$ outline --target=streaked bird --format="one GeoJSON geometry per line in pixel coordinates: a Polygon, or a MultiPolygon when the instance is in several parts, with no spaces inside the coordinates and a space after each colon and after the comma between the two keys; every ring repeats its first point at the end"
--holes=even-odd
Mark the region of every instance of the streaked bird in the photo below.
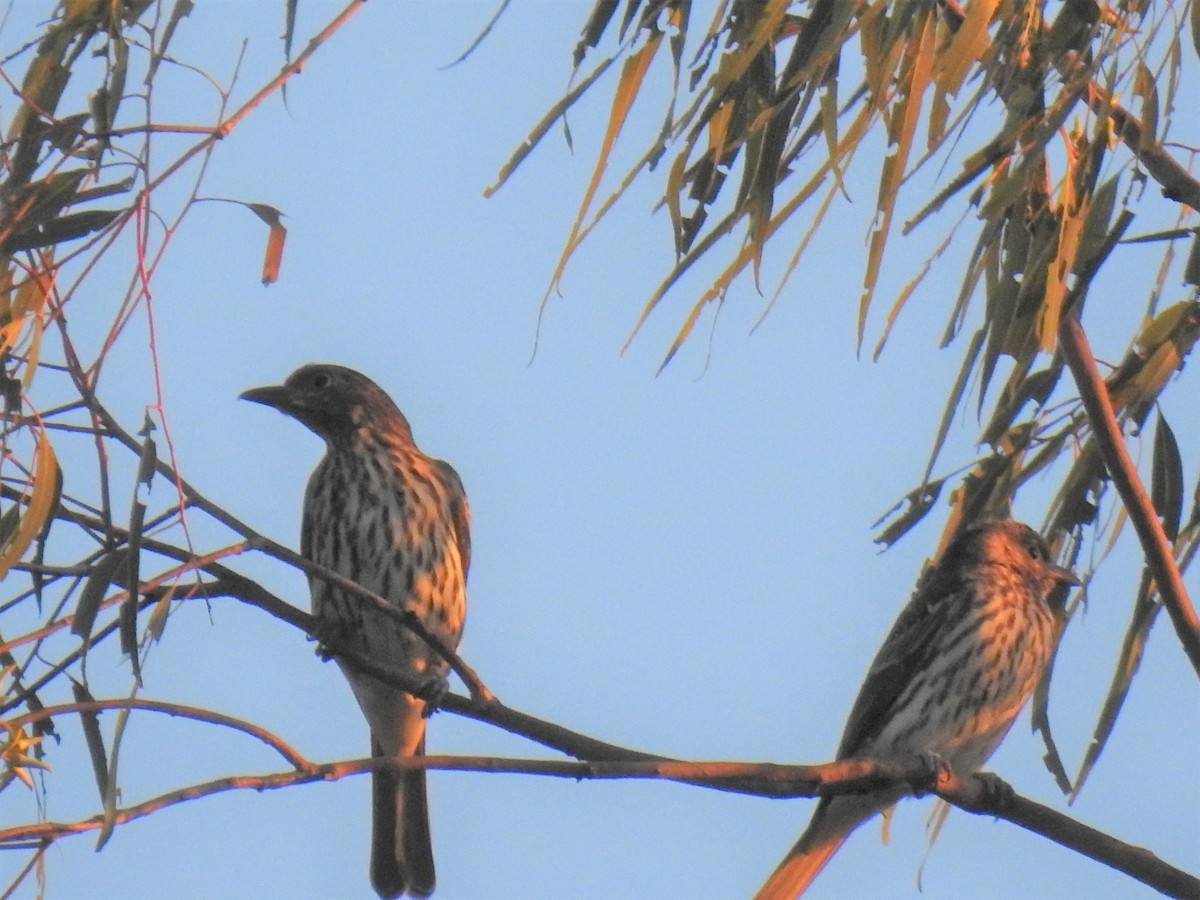
{"type": "MultiPolygon", "coordinates": [[[[302,554],[419,617],[427,629],[453,649],[459,643],[466,610],[465,584],[470,560],[469,507],[460,479],[449,464],[426,456],[415,445],[407,420],[387,394],[365,375],[339,365],[311,364],[296,370],[283,384],[244,391],[241,398],[269,406],[301,422],[326,442],[326,454],[309,479],[303,513],[302,554]]],[[[382,898],[431,895],[435,881],[424,770],[373,772],[372,886],[382,898]]],[[[447,666],[420,638],[364,601],[314,575],[309,577],[313,612],[338,640],[373,662],[424,679],[444,680],[447,666]]],[[[424,755],[426,725],[425,702],[338,661],[370,726],[372,755],[394,758],[424,755]]]]}
{"type": "MultiPolygon", "coordinates": [[[[926,572],[878,652],[851,711],[837,754],[839,760],[856,757],[886,760],[926,752],[937,754],[959,775],[976,772],[993,753],[1040,680],[1051,657],[1059,626],[1047,599],[1061,585],[1078,583],[1070,571],[1055,564],[1043,538],[1025,524],[992,520],[965,527],[952,540],[936,564],[926,572]]],[[[791,900],[800,896],[854,829],[905,795],[903,786],[865,794],[822,797],[805,832],[758,893],[758,900],[791,900]]]]}

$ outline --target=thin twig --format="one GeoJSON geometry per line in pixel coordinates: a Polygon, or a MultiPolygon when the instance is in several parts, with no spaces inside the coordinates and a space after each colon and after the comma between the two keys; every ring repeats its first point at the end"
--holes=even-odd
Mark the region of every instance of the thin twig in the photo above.
{"type": "Polygon", "coordinates": [[[159,713],[224,727],[241,732],[267,745],[279,753],[285,761],[297,769],[305,771],[314,768],[312,764],[288,744],[269,731],[248,721],[210,710],[183,704],[140,698],[122,698],[79,702],[46,707],[37,711],[20,715],[6,720],[13,727],[20,727],[26,724],[59,716],[98,713],[111,710],[130,709],[159,713]]]}

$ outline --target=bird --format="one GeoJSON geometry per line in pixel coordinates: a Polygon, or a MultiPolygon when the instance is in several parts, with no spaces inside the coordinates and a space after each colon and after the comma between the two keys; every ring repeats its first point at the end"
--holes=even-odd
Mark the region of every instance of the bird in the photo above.
{"type": "MultiPolygon", "coordinates": [[[[974,773],[990,757],[1035,689],[1050,661],[1060,628],[1058,615],[1051,605],[1063,585],[1079,584],[1072,571],[1056,564],[1044,539],[1034,529],[1013,520],[990,519],[959,528],[934,566],[926,570],[875,657],[849,715],[836,759],[863,758],[886,760],[917,754],[934,754],[957,774],[974,773]]],[[[820,800],[805,832],[756,895],[757,900],[793,900],[801,895],[855,828],[909,793],[901,785],[861,795],[827,795],[820,800]]]]}
{"type": "MultiPolygon", "coordinates": [[[[240,398],[274,408],[300,422],[326,442],[326,453],[309,478],[304,501],[301,546],[302,555],[372,591],[397,609],[416,614],[429,632],[453,650],[458,647],[466,612],[466,581],[470,560],[470,511],[461,479],[449,463],[424,455],[415,444],[407,419],[386,392],[365,375],[337,364],[308,364],[294,371],[282,384],[248,389],[240,398]]],[[[370,872],[372,886],[381,898],[431,896],[436,885],[424,769],[372,772],[372,838],[370,872]]],[[[324,631],[369,661],[445,687],[447,664],[425,641],[363,599],[309,573],[312,610],[324,631]]],[[[370,727],[372,757],[401,758],[425,754],[426,702],[337,660],[370,727]]]]}

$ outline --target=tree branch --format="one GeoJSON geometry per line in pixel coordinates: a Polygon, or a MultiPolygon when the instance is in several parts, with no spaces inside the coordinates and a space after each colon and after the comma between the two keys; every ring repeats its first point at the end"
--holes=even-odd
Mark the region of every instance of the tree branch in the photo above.
{"type": "MultiPolygon", "coordinates": [[[[818,766],[676,761],[570,761],[456,756],[432,756],[389,759],[374,757],[320,764],[311,763],[296,754],[297,767],[289,771],[255,775],[230,776],[180,788],[119,810],[108,820],[121,825],[182,802],[232,790],[269,790],[318,781],[336,781],[347,776],[386,769],[408,771],[413,769],[535,775],[582,780],[650,779],[672,781],[770,798],[827,796],[868,792],[887,785],[904,784],[913,794],[936,793],[940,798],[973,813],[1000,817],[1103,863],[1169,895],[1183,897],[1200,896],[1200,880],[1164,862],[1148,851],[1119,840],[1018,795],[993,775],[957,776],[945,766],[931,765],[929,757],[920,755],[885,761],[851,759],[818,766]]],[[[68,823],[42,822],[0,829],[0,847],[48,841],[105,827],[106,816],[99,814],[88,819],[68,823]]],[[[133,704],[124,700],[79,704],[75,711],[133,706],[167,712],[187,709],[148,700],[133,704]]],[[[186,714],[225,725],[228,718],[196,709],[186,714]]],[[[281,740],[271,739],[272,747],[287,747],[281,740]]],[[[42,714],[29,714],[18,721],[26,722],[42,714]]],[[[262,738],[251,725],[253,736],[262,738]]]]}
{"type": "Polygon", "coordinates": [[[1096,114],[1103,114],[1106,110],[1112,118],[1116,132],[1136,158],[1159,185],[1165,198],[1200,210],[1200,182],[1166,151],[1153,134],[1150,141],[1143,141],[1143,130],[1141,122],[1114,100],[1110,93],[1092,81],[1089,85],[1089,105],[1096,114]]]}
{"type": "Polygon", "coordinates": [[[1100,452],[1110,476],[1125,506],[1143,548],[1148,566],[1186,654],[1200,675],[1200,623],[1174,559],[1174,554],[1157,513],[1139,477],[1127,450],[1104,383],[1098,370],[1083,328],[1074,317],[1064,316],[1059,329],[1059,343],[1075,380],[1100,452]]]}
{"type": "Polygon", "coordinates": [[[26,724],[52,718],[56,716],[91,714],[118,709],[134,709],[165,714],[229,728],[250,736],[272,748],[287,762],[299,770],[307,770],[313,765],[293,748],[269,731],[251,722],[221,713],[193,706],[157,700],[138,698],[94,700],[51,706],[5,720],[14,727],[19,728],[26,724]]]}
{"type": "Polygon", "coordinates": [[[1183,898],[1200,898],[1200,879],[1161,860],[1150,850],[1123,842],[1050,808],[1003,789],[996,791],[996,777],[975,775],[960,778],[947,769],[939,776],[936,792],[940,798],[968,812],[1002,818],[1121,872],[1169,896],[1183,898]]]}

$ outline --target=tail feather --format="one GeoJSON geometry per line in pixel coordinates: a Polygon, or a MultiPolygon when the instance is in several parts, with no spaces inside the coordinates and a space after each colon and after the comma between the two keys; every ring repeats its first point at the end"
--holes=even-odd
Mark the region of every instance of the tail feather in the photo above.
{"type": "Polygon", "coordinates": [[[755,900],[794,900],[804,892],[848,837],[848,833],[825,835],[815,845],[804,847],[803,839],[782,862],[756,895],[755,900]]]}
{"type": "Polygon", "coordinates": [[[899,789],[888,789],[865,795],[844,795],[824,798],[819,803],[807,828],[795,845],[756,895],[756,900],[794,900],[804,892],[850,835],[858,826],[895,803],[903,791],[899,789]]]}
{"type": "MultiPolygon", "coordinates": [[[[406,893],[414,897],[427,898],[433,893],[436,881],[429,823],[425,773],[422,769],[400,774],[390,771],[372,772],[372,836],[370,874],[372,886],[383,900],[391,900],[406,893]]],[[[380,746],[373,740],[373,755],[382,755],[380,746]]],[[[416,755],[424,755],[423,739],[416,755]]]]}
{"type": "MultiPolygon", "coordinates": [[[[426,786],[426,770],[418,770],[402,775],[399,806],[399,833],[397,837],[397,847],[407,870],[408,880],[407,890],[411,896],[421,898],[429,897],[434,891],[436,880],[431,838],[426,786]]],[[[424,741],[417,755],[424,755],[424,741]]]]}
{"type": "Polygon", "coordinates": [[[407,875],[397,852],[397,835],[399,780],[395,773],[386,771],[372,772],[372,838],[370,864],[370,881],[379,897],[388,900],[401,896],[407,887],[407,875]]]}

